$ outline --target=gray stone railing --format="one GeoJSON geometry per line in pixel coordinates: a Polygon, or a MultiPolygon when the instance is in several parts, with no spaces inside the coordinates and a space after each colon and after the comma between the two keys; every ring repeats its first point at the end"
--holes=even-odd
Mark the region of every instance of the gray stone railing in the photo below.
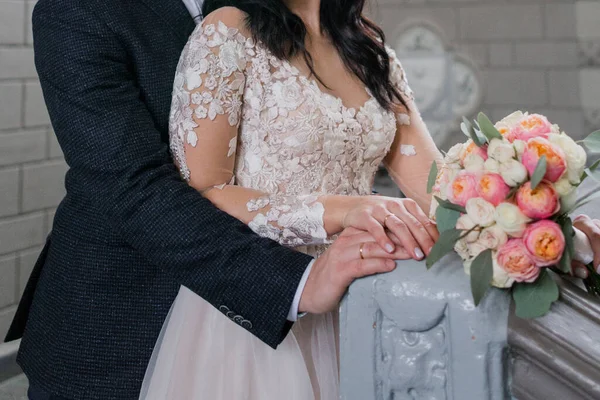
{"type": "Polygon", "coordinates": [[[7,343],[0,343],[0,383],[21,373],[21,370],[16,363],[16,358],[18,349],[20,344],[20,340],[7,343]]]}
{"type": "Polygon", "coordinates": [[[457,256],[449,254],[428,272],[423,263],[414,261],[398,261],[398,268],[391,273],[362,279],[353,284],[342,304],[340,318],[341,400],[493,400],[600,399],[600,301],[590,296],[574,284],[556,277],[561,289],[561,298],[547,316],[529,322],[515,317],[507,293],[494,288],[476,309],[473,304],[468,279],[457,256]]]}

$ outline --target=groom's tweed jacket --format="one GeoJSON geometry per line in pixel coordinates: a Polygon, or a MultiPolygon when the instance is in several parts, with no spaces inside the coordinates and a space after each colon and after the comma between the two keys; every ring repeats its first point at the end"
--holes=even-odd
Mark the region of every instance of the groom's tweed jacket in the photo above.
{"type": "MultiPolygon", "coordinates": [[[[279,344],[291,328],[286,318],[299,282],[311,258],[280,246],[251,232],[244,224],[217,209],[181,179],[168,153],[168,123],[172,86],[177,62],[194,24],[181,0],[38,0],[33,16],[35,59],[52,124],[70,168],[65,181],[67,193],[56,214],[50,240],[28,285],[9,338],[17,338],[26,322],[18,361],[31,381],[45,392],[71,399],[136,399],[155,341],[180,285],[186,286],[226,314],[242,316],[235,321],[274,348],[279,344]]],[[[230,329],[243,329],[232,321],[230,329]]]]}

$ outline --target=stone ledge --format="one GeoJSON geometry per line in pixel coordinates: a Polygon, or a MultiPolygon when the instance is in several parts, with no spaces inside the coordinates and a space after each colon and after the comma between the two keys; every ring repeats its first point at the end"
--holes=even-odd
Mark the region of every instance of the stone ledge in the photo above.
{"type": "Polygon", "coordinates": [[[508,340],[513,362],[512,385],[512,394],[520,400],[532,400],[556,398],[565,399],[600,399],[600,300],[588,294],[584,290],[567,280],[556,278],[562,297],[553,307],[549,315],[533,320],[524,320],[514,316],[514,304],[509,315],[508,340]]]}
{"type": "Polygon", "coordinates": [[[16,358],[20,343],[20,339],[16,341],[6,343],[0,343],[0,382],[4,381],[18,375],[22,373],[22,371],[16,363],[16,358]]]}

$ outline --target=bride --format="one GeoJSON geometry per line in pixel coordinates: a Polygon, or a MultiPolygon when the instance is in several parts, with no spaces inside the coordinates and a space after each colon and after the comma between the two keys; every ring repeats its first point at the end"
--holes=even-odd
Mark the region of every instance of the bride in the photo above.
{"type": "MultiPolygon", "coordinates": [[[[184,179],[219,208],[245,222],[256,233],[316,257],[347,227],[369,232],[382,247],[401,258],[423,259],[439,236],[434,224],[426,217],[430,199],[425,190],[429,165],[440,156],[418,112],[404,72],[393,51],[384,46],[382,30],[362,15],[364,0],[245,0],[220,9],[210,0],[204,6],[206,18],[195,30],[182,54],[176,74],[170,120],[171,150],[184,179]],[[395,199],[371,195],[374,176],[382,161],[408,199],[395,199]]],[[[337,313],[312,314],[300,318],[276,351],[243,329],[252,324],[231,310],[218,310],[183,286],[160,333],[141,391],[141,399],[281,400],[338,399],[338,373],[337,313]]]]}

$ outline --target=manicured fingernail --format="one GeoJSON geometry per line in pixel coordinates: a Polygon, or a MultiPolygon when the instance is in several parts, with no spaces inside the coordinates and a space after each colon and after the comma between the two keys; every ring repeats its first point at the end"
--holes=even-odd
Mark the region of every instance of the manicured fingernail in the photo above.
{"type": "Polygon", "coordinates": [[[420,259],[424,257],[424,255],[421,249],[417,247],[414,251],[416,256],[420,259]]]}
{"type": "Polygon", "coordinates": [[[387,250],[389,253],[393,253],[394,249],[394,247],[390,244],[389,243],[385,245],[386,252],[387,250]]]}
{"type": "Polygon", "coordinates": [[[575,274],[578,278],[585,279],[588,277],[588,271],[584,268],[575,268],[575,274]]]}

